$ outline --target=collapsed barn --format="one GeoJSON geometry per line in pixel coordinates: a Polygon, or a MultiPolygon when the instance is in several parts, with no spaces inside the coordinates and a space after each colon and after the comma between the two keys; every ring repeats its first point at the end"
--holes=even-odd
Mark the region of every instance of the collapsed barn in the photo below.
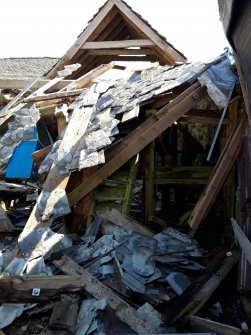
{"type": "Polygon", "coordinates": [[[8,81],[8,89],[19,89],[18,94],[1,108],[0,115],[0,187],[1,193],[0,222],[1,240],[0,263],[1,272],[0,285],[0,329],[11,335],[20,314],[26,320],[35,319],[34,328],[23,325],[25,334],[169,334],[173,333],[238,334],[248,329],[249,283],[248,242],[240,226],[245,223],[248,204],[249,148],[250,144],[246,113],[233,59],[229,52],[206,63],[188,63],[183,55],[171,45],[142,18],[121,0],[108,0],[69,50],[44,77],[29,81],[12,79],[8,81]],[[159,62],[131,72],[114,62],[121,61],[159,62]],[[241,256],[234,242],[234,234],[243,249],[241,256]],[[218,297],[222,285],[227,289],[218,297]],[[236,294],[229,295],[234,285],[236,294]],[[38,322],[43,314],[44,322],[38,322]]]}

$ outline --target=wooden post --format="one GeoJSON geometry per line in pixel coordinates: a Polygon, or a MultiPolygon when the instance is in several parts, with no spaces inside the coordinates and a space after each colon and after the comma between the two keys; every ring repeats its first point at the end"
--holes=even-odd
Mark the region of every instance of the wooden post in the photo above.
{"type": "MultiPolygon", "coordinates": [[[[223,217],[224,228],[224,232],[223,236],[225,244],[228,245],[232,240],[232,231],[231,227],[230,222],[231,217],[234,217],[235,209],[235,193],[236,187],[235,183],[236,169],[234,165],[228,176],[223,188],[223,211],[224,219],[223,217]]],[[[228,119],[229,121],[226,128],[226,138],[229,138],[231,134],[237,123],[237,118],[239,102],[239,97],[237,97],[230,103],[229,108],[228,119]]]]}
{"type": "Polygon", "coordinates": [[[158,136],[178,119],[193,107],[196,102],[203,96],[205,92],[197,82],[167,105],[147,120],[128,135],[127,135],[123,141],[114,148],[110,160],[100,168],[85,182],[79,185],[75,190],[68,194],[68,198],[70,205],[73,205],[90,192],[109,176],[150,143],[158,136]]]}
{"type": "Polygon", "coordinates": [[[128,182],[126,188],[125,195],[125,199],[123,205],[122,212],[125,214],[129,214],[131,206],[133,190],[137,174],[138,168],[139,158],[139,154],[138,154],[132,159],[131,166],[128,178],[128,182]]]}
{"type": "MultiPolygon", "coordinates": [[[[149,225],[149,217],[155,215],[155,196],[154,192],[155,188],[154,183],[154,174],[155,158],[154,141],[153,141],[145,148],[144,152],[145,168],[144,190],[144,221],[146,225],[149,225]]],[[[148,117],[153,114],[154,114],[155,110],[149,110],[146,112],[146,116],[148,117]]]]}
{"type": "Polygon", "coordinates": [[[208,213],[228,175],[237,158],[243,142],[243,135],[246,125],[246,113],[242,113],[238,122],[237,126],[232,133],[220,157],[219,158],[211,177],[209,181],[201,195],[190,217],[188,222],[191,228],[191,236],[195,236],[194,235],[203,219],[205,218],[208,213]]]}

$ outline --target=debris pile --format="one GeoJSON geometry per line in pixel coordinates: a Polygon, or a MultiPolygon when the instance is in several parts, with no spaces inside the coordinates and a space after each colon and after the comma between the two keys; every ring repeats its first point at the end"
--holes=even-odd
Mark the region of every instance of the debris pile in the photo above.
{"type": "MultiPolygon", "coordinates": [[[[36,334],[163,334],[195,332],[206,334],[239,334],[248,328],[245,312],[236,311],[237,297],[220,297],[215,301],[215,293],[227,276],[231,282],[237,282],[232,272],[239,260],[239,252],[233,245],[234,241],[230,221],[232,217],[241,218],[241,210],[235,207],[236,182],[235,163],[242,153],[243,137],[247,121],[235,74],[224,55],[208,63],[155,66],[118,79],[105,79],[100,76],[117,66],[113,63],[100,66],[75,80],[64,79],[80,68],[78,64],[66,66],[56,77],[37,90],[37,80],[33,81],[0,111],[0,169],[1,176],[0,249],[0,329],[11,335],[11,327],[22,318],[33,318],[43,314],[45,318],[36,334]],[[238,322],[229,317],[224,309],[224,301],[231,301],[230,315],[238,315],[238,322]],[[207,152],[213,142],[211,160],[207,161],[207,152]],[[221,121],[222,109],[230,111],[221,121]],[[215,133],[218,122],[223,131],[215,133]]],[[[236,220],[232,220],[235,234],[243,250],[242,231],[236,220]]]]}

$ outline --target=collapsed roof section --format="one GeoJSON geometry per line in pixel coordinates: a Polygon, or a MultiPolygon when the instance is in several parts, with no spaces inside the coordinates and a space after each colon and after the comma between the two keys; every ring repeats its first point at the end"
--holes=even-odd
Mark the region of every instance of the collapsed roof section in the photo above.
{"type": "Polygon", "coordinates": [[[67,64],[79,63],[83,66],[69,78],[74,79],[100,65],[108,63],[112,61],[145,61],[158,62],[162,65],[171,65],[177,62],[185,63],[186,57],[176,49],[146,21],[122,0],[108,0],[99,10],[73,45],[52,69],[47,75],[47,78],[54,78],[57,72],[63,68],[67,64]]]}

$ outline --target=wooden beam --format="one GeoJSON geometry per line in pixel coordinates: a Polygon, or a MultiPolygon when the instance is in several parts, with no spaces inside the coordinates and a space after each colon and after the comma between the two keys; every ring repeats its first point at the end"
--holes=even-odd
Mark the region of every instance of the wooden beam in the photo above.
{"type": "Polygon", "coordinates": [[[178,61],[183,62],[187,61],[184,57],[173,48],[164,40],[150,27],[123,2],[119,0],[111,0],[117,7],[125,19],[130,22],[131,25],[135,28],[139,30],[147,36],[159,49],[163,51],[166,59],[169,60],[169,63],[174,63],[178,61]]]}
{"type": "Polygon", "coordinates": [[[235,251],[231,257],[226,257],[226,251],[221,251],[215,256],[208,265],[206,270],[201,274],[199,278],[195,279],[189,287],[179,296],[174,299],[169,305],[164,315],[164,319],[167,325],[172,324],[178,320],[180,326],[181,325],[187,322],[188,318],[196,313],[207,301],[239,259],[239,253],[235,251]]]}
{"type": "Polygon", "coordinates": [[[132,160],[129,174],[128,176],[126,188],[124,198],[122,209],[122,212],[126,214],[129,214],[131,208],[133,192],[135,185],[136,178],[138,170],[139,160],[139,154],[137,154],[132,160]]]}
{"type": "Polygon", "coordinates": [[[195,316],[190,316],[190,321],[191,327],[193,331],[204,331],[202,332],[208,331],[212,331],[216,333],[218,335],[241,335],[243,331],[239,328],[234,327],[224,324],[220,323],[207,319],[195,316]]]}
{"type": "Polygon", "coordinates": [[[155,178],[158,179],[192,179],[194,180],[199,179],[203,179],[208,180],[213,171],[213,167],[209,166],[177,166],[172,168],[160,167],[156,167],[155,170],[155,178]]]}
{"type": "Polygon", "coordinates": [[[136,40],[132,40],[112,41],[101,41],[89,42],[85,42],[81,47],[82,50],[91,49],[97,50],[104,49],[117,49],[122,48],[141,47],[150,47],[154,45],[154,41],[153,43],[150,39],[138,39],[136,40]]]}
{"type": "Polygon", "coordinates": [[[56,76],[57,71],[62,69],[65,64],[69,64],[76,53],[92,34],[96,29],[99,25],[101,31],[102,31],[104,27],[108,24],[115,15],[115,13],[111,13],[110,17],[109,14],[114,7],[114,3],[110,1],[107,1],[107,2],[102,9],[90,23],[78,38],[74,44],[66,53],[47,75],[46,78],[52,78],[56,76]]]}
{"type": "Polygon", "coordinates": [[[236,160],[243,142],[243,136],[246,125],[246,113],[242,113],[236,127],[233,131],[221,155],[218,160],[209,182],[206,186],[201,195],[188,221],[191,228],[191,236],[193,236],[197,230],[200,224],[206,216],[217,196],[228,175],[236,160]]]}
{"type": "Polygon", "coordinates": [[[31,96],[23,99],[21,102],[24,103],[36,102],[50,100],[59,99],[63,99],[67,97],[75,97],[81,94],[83,91],[82,89],[78,89],[78,90],[63,92],[58,92],[45,94],[37,96],[31,96]]]}
{"type": "MultiPolygon", "coordinates": [[[[26,78],[20,79],[21,78],[17,78],[13,79],[0,79],[0,89],[19,89],[19,90],[23,89],[30,83],[30,79],[24,79],[26,78]]],[[[39,79],[33,84],[32,88],[36,90],[40,88],[46,84],[51,80],[47,79],[39,79]]],[[[53,87],[53,90],[57,91],[63,88],[68,85],[73,81],[69,80],[62,80],[53,87]]]]}
{"type": "Polygon", "coordinates": [[[122,321],[126,323],[135,331],[140,334],[152,333],[156,333],[160,332],[160,330],[151,325],[147,319],[141,317],[134,308],[133,308],[126,302],[116,294],[109,288],[103,284],[86,270],[81,267],[75,262],[68,257],[64,255],[59,259],[53,261],[53,264],[57,266],[60,270],[67,274],[76,275],[81,275],[84,288],[87,292],[97,299],[106,299],[108,305],[114,312],[118,318],[122,321]]]}
{"type": "Polygon", "coordinates": [[[126,230],[136,232],[140,234],[152,237],[154,236],[154,233],[150,230],[146,226],[141,224],[132,218],[128,216],[113,208],[114,209],[108,210],[110,209],[105,209],[98,211],[97,215],[103,218],[105,223],[102,225],[105,227],[107,226],[107,222],[111,223],[116,226],[118,226],[126,230]]]}
{"type": "Polygon", "coordinates": [[[56,113],[55,116],[57,124],[58,136],[59,139],[62,139],[62,135],[60,135],[64,133],[63,132],[66,127],[67,123],[66,119],[66,115],[62,112],[64,111],[60,111],[56,113]]]}
{"type": "Polygon", "coordinates": [[[76,80],[66,87],[64,88],[67,90],[72,90],[81,89],[83,88],[91,82],[98,77],[111,69],[116,65],[114,64],[116,63],[112,62],[111,63],[103,65],[101,65],[98,67],[85,74],[76,80]]]}
{"type": "Polygon", "coordinates": [[[6,113],[10,108],[19,103],[24,94],[36,83],[38,79],[36,79],[28,83],[26,87],[12,100],[4,107],[0,110],[0,116],[2,117],[6,115],[6,113]]]}
{"type": "Polygon", "coordinates": [[[243,231],[240,227],[235,219],[231,218],[232,227],[234,232],[235,237],[238,242],[245,257],[249,263],[250,265],[251,263],[251,243],[243,231]]]}
{"type": "Polygon", "coordinates": [[[100,56],[107,55],[152,55],[155,53],[150,49],[125,49],[119,48],[121,49],[101,49],[95,50],[97,49],[91,50],[90,49],[89,54],[92,55],[100,56]]]}
{"type": "Polygon", "coordinates": [[[32,154],[32,157],[36,165],[39,167],[42,163],[45,158],[51,150],[53,145],[50,145],[46,147],[36,151],[32,154]]]}
{"type": "MultiPolygon", "coordinates": [[[[185,123],[196,123],[207,124],[218,125],[219,119],[218,117],[211,117],[211,118],[206,116],[200,115],[202,116],[193,116],[187,115],[183,117],[178,121],[185,123]]],[[[223,125],[227,125],[229,124],[228,120],[224,120],[223,123],[223,125]]]]}
{"type": "Polygon", "coordinates": [[[152,62],[156,61],[156,56],[155,59],[153,55],[143,56],[144,55],[140,56],[125,56],[115,55],[111,56],[107,55],[108,56],[104,55],[105,56],[100,56],[102,60],[102,62],[108,62],[115,61],[120,62],[118,61],[125,62],[131,62],[129,61],[138,62],[143,61],[152,62]]]}
{"type": "MultiPolygon", "coordinates": [[[[227,275],[237,262],[239,259],[239,251],[234,251],[232,257],[226,257],[223,264],[217,272],[213,274],[209,280],[202,286],[197,294],[193,298],[186,308],[182,312],[182,320],[187,320],[192,315],[196,314],[207,301],[214,292],[219,286],[227,275]]],[[[179,319],[181,316],[179,314],[179,319]]]]}
{"type": "Polygon", "coordinates": [[[14,231],[15,229],[12,224],[0,202],[0,233],[10,233],[14,231]]]}
{"type": "Polygon", "coordinates": [[[63,293],[70,292],[78,290],[83,289],[83,281],[81,275],[70,275],[48,276],[29,276],[26,275],[22,276],[0,276],[0,288],[1,294],[0,299],[0,303],[14,303],[37,302],[41,302],[50,300],[53,296],[57,296],[58,294],[63,293]],[[37,295],[34,294],[34,289],[39,289],[37,295]]]}
{"type": "MultiPolygon", "coordinates": [[[[146,225],[149,225],[149,217],[155,215],[155,194],[154,190],[155,190],[154,180],[155,158],[155,144],[153,140],[144,150],[144,161],[145,159],[144,165],[145,169],[144,186],[144,221],[146,225]]],[[[146,117],[148,117],[152,115],[157,112],[154,110],[147,110],[146,113],[146,117]]]]}
{"type": "Polygon", "coordinates": [[[57,303],[53,309],[49,324],[49,328],[54,330],[54,335],[57,334],[57,331],[60,331],[59,335],[62,335],[61,331],[62,332],[66,331],[66,334],[74,334],[77,319],[78,307],[78,303],[77,299],[74,299],[69,296],[65,295],[63,295],[60,302],[57,303]]]}
{"type": "Polygon", "coordinates": [[[156,179],[154,180],[154,184],[159,185],[195,185],[205,185],[208,183],[208,179],[191,179],[193,178],[187,179],[175,179],[171,178],[173,179],[156,179]]]}
{"type": "MultiPolygon", "coordinates": [[[[71,222],[69,226],[70,232],[74,233],[83,234],[85,231],[88,223],[88,219],[91,206],[93,197],[93,192],[90,192],[90,193],[81,199],[76,206],[74,210],[73,216],[71,220],[71,222]]],[[[74,179],[72,179],[76,176],[78,180],[78,185],[88,179],[89,176],[97,170],[97,169],[96,165],[92,167],[86,168],[73,174],[72,175],[69,181],[68,188],[70,188],[74,185],[71,184],[74,183],[74,179]]]]}
{"type": "Polygon", "coordinates": [[[160,111],[149,118],[142,124],[128,135],[113,151],[113,157],[105,164],[85,182],[83,183],[68,195],[69,203],[72,205],[76,203],[96,187],[131,158],[151,142],[165,130],[170,126],[190,109],[191,109],[198,100],[203,96],[205,91],[204,91],[197,82],[166,106],[161,109],[160,111]]]}

